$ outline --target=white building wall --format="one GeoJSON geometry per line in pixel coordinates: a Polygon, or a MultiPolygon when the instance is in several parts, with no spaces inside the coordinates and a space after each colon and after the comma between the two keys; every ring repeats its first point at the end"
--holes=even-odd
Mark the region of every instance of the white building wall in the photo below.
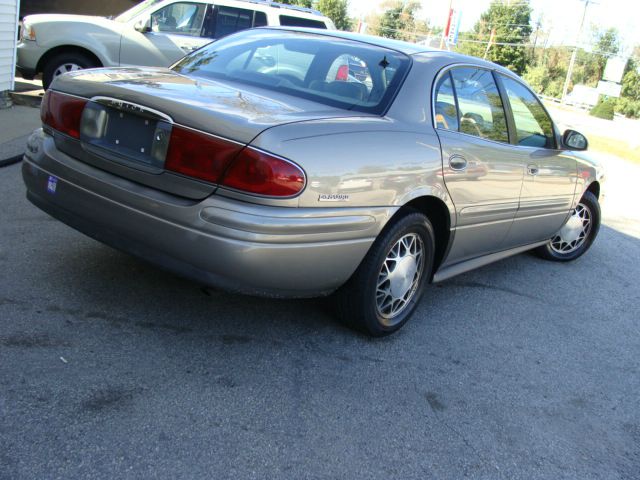
{"type": "Polygon", "coordinates": [[[14,80],[16,56],[17,25],[19,8],[19,0],[0,0],[0,93],[14,89],[14,80]]]}

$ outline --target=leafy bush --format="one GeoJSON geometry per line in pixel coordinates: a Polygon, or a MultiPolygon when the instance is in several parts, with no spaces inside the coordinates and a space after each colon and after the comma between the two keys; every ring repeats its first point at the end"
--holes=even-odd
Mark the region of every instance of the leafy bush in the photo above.
{"type": "Polygon", "coordinates": [[[624,115],[628,118],[640,118],[640,100],[632,100],[628,98],[623,97],[618,99],[616,106],[616,111],[624,115]]]}
{"type": "Polygon", "coordinates": [[[556,79],[549,82],[544,92],[546,96],[547,95],[554,98],[561,98],[562,96],[564,81],[563,79],[556,79]]]}
{"type": "Polygon", "coordinates": [[[602,96],[597,105],[590,111],[590,115],[600,118],[609,120],[613,120],[616,103],[615,99],[609,98],[603,99],[602,96]]]}
{"type": "Polygon", "coordinates": [[[546,67],[542,65],[538,65],[540,66],[530,67],[523,77],[526,82],[531,86],[533,90],[539,93],[544,93],[550,79],[549,74],[546,67]]]}

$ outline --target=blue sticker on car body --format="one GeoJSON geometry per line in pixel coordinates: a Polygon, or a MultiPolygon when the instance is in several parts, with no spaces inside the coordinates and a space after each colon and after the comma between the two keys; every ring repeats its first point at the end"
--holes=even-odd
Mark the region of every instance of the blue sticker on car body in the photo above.
{"type": "Polygon", "coordinates": [[[47,191],[52,194],[55,194],[57,186],[58,178],[50,175],[48,178],[47,187],[47,191]]]}

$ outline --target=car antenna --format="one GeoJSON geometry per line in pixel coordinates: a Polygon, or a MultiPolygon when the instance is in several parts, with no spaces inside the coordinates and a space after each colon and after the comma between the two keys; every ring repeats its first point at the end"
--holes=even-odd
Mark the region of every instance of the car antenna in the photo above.
{"type": "Polygon", "coordinates": [[[390,64],[387,60],[386,56],[386,54],[379,64],[383,69],[386,69],[390,64]]]}

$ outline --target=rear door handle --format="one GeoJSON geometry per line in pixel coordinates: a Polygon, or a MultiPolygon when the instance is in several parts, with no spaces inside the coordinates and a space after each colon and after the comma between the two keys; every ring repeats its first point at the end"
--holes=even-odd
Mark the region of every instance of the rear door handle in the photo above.
{"type": "Polygon", "coordinates": [[[528,165],[527,168],[527,173],[530,175],[534,176],[538,175],[539,171],[539,167],[536,165],[528,165]]]}
{"type": "Polygon", "coordinates": [[[468,163],[466,159],[463,157],[459,155],[452,155],[449,159],[449,165],[451,169],[457,171],[461,171],[467,168],[468,163]]]}

